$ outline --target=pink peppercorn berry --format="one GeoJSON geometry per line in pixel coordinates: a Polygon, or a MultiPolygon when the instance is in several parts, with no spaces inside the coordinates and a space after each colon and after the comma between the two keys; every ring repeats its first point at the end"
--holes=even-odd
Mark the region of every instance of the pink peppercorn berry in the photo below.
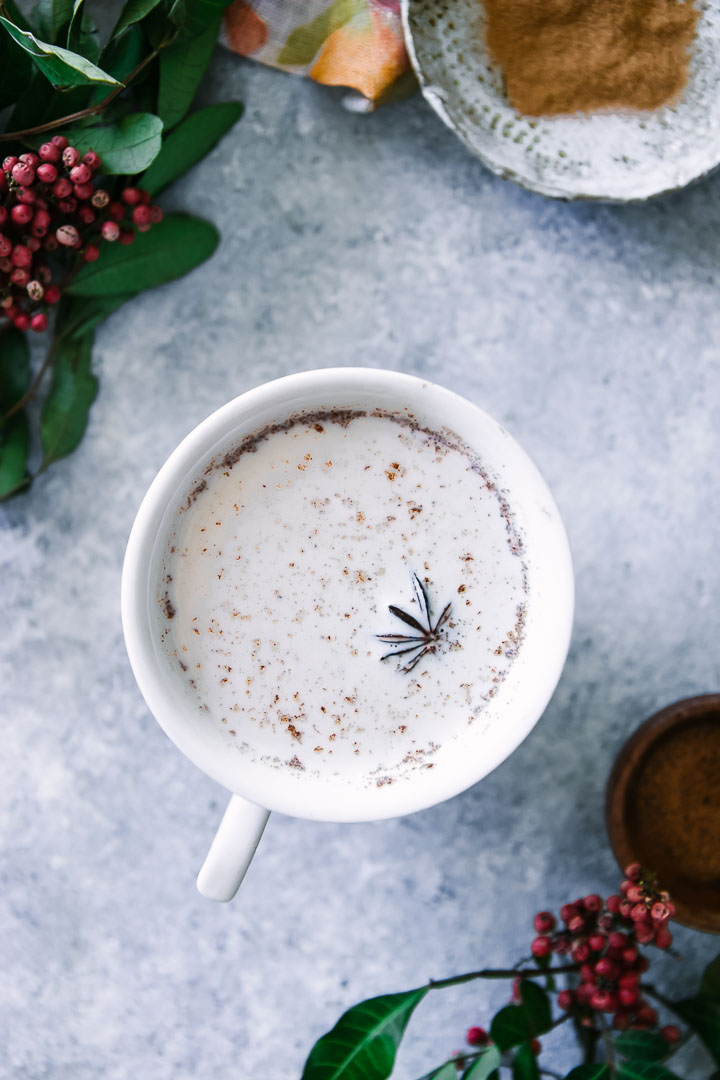
{"type": "Polygon", "coordinates": [[[41,312],[37,312],[30,320],[30,328],[36,332],[41,332],[47,329],[48,323],[47,316],[41,312]]]}
{"type": "Polygon", "coordinates": [[[57,135],[51,138],[50,142],[61,152],[68,146],[68,140],[65,136],[57,135]]]}
{"type": "Polygon", "coordinates": [[[57,179],[58,172],[54,164],[49,163],[45,163],[38,166],[36,174],[37,178],[43,182],[51,184],[57,179]]]}
{"type": "Polygon", "coordinates": [[[85,184],[91,179],[92,173],[88,165],[81,162],[73,167],[70,171],[70,180],[76,184],[85,184]]]}
{"type": "Polygon", "coordinates": [[[53,163],[53,164],[59,161],[61,156],[61,152],[59,148],[51,142],[48,142],[41,145],[38,152],[39,156],[44,162],[53,163]]]}
{"type": "Polygon", "coordinates": [[[14,266],[26,267],[30,265],[32,261],[32,252],[26,245],[16,244],[12,250],[12,253],[10,257],[14,266]]]}
{"type": "Polygon", "coordinates": [[[642,874],[642,865],[638,862],[634,862],[625,867],[624,871],[625,877],[631,881],[638,881],[642,874]]]}
{"type": "Polygon", "coordinates": [[[103,223],[101,231],[103,238],[109,242],[113,242],[117,240],[120,234],[120,230],[119,227],[115,221],[107,221],[103,223]]]}
{"type": "Polygon", "coordinates": [[[135,206],[132,212],[132,221],[138,226],[150,224],[151,220],[151,213],[150,208],[146,205],[142,204],[135,206]]]}
{"type": "Polygon", "coordinates": [[[135,232],[131,229],[124,229],[120,231],[118,239],[120,244],[127,246],[133,243],[135,239],[135,232]]]}
{"type": "Polygon", "coordinates": [[[62,157],[63,164],[68,168],[71,168],[77,164],[80,159],[80,155],[76,148],[68,146],[63,150],[62,157]]]}
{"type": "Polygon", "coordinates": [[[563,990],[558,994],[557,1001],[559,1008],[565,1011],[571,1010],[575,1002],[575,994],[570,990],[563,990]]]}
{"type": "Polygon", "coordinates": [[[85,249],[84,255],[85,261],[90,262],[96,261],[100,255],[100,249],[95,245],[89,243],[85,249]]]}
{"type": "Polygon", "coordinates": [[[83,161],[90,169],[94,171],[98,169],[101,163],[101,160],[98,154],[91,150],[83,156],[83,161]]]}
{"type": "Polygon", "coordinates": [[[30,206],[20,203],[13,206],[11,213],[11,217],[14,222],[19,225],[24,225],[30,222],[33,217],[33,211],[30,206]]]}
{"type": "Polygon", "coordinates": [[[58,287],[54,285],[49,285],[45,290],[45,296],[44,298],[47,303],[51,305],[56,304],[60,298],[60,291],[58,287]]]}
{"type": "Polygon", "coordinates": [[[13,321],[16,328],[22,331],[28,330],[30,326],[30,317],[24,312],[20,312],[14,316],[13,321]]]}
{"type": "Polygon", "coordinates": [[[73,188],[71,182],[67,179],[63,177],[55,181],[52,191],[55,196],[60,199],[64,199],[71,195],[73,188]]]}
{"type": "Polygon", "coordinates": [[[12,177],[14,181],[22,186],[29,186],[35,181],[35,170],[27,162],[18,161],[12,168],[12,177]]]}
{"type": "Polygon", "coordinates": [[[466,1033],[466,1041],[469,1046],[485,1046],[489,1041],[489,1037],[487,1032],[481,1027],[475,1026],[468,1029],[466,1033]]]}
{"type": "MultiPolygon", "coordinates": [[[[556,927],[556,920],[552,913],[548,911],[541,911],[536,914],[533,921],[533,925],[538,934],[548,934],[556,927]]],[[[160,208],[151,207],[149,212],[152,221],[152,211],[160,208]]],[[[136,216],[134,212],[133,218],[136,216]]]]}
{"type": "Polygon", "coordinates": [[[134,206],[141,202],[141,195],[140,190],[134,187],[126,187],[121,194],[121,198],[124,203],[129,206],[134,206]]]}
{"type": "Polygon", "coordinates": [[[534,956],[539,958],[547,956],[552,952],[552,939],[546,935],[538,935],[533,941],[531,945],[531,951],[534,956]]]}
{"type": "Polygon", "coordinates": [[[680,1029],[674,1025],[666,1025],[660,1029],[660,1035],[668,1044],[675,1044],[680,1041],[681,1037],[680,1029]]]}

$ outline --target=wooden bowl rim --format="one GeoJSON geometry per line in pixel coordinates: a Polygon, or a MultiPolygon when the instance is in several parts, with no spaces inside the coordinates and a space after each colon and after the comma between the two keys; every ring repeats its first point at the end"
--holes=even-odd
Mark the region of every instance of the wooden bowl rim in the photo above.
{"type": "MultiPolygon", "coordinates": [[[[606,826],[612,848],[621,868],[637,860],[626,825],[625,810],[629,786],[648,750],[671,730],[696,722],[706,716],[716,714],[720,721],[720,694],[714,693],[696,696],[678,701],[658,711],[642,723],[625,742],[615,760],[606,786],[605,814],[606,826]]],[[[720,933],[720,910],[693,907],[673,897],[677,922],[692,928],[713,933],[720,933]]]]}

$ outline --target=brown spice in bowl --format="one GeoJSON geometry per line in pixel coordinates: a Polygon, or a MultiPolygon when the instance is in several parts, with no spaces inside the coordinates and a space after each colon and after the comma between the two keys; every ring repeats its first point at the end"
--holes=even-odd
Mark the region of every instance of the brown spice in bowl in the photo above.
{"type": "Polygon", "coordinates": [[[485,40],[491,58],[502,67],[507,95],[513,108],[528,116],[547,116],[604,110],[652,110],[677,100],[687,82],[690,53],[699,13],[692,0],[483,0],[487,19],[485,40]]]}
{"type": "Polygon", "coordinates": [[[648,863],[677,898],[717,905],[720,898],[720,721],[717,716],[713,719],[702,719],[670,730],[651,746],[641,761],[628,792],[627,813],[628,826],[639,854],[648,863]]]}

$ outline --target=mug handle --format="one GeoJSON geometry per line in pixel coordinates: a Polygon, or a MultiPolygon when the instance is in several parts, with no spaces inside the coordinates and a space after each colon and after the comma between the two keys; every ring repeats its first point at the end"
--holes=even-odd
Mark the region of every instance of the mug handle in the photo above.
{"type": "Polygon", "coordinates": [[[269,811],[234,794],[221,821],[197,880],[198,891],[206,898],[221,902],[228,902],[234,897],[246,873],[260,840],[269,816],[269,811]]]}

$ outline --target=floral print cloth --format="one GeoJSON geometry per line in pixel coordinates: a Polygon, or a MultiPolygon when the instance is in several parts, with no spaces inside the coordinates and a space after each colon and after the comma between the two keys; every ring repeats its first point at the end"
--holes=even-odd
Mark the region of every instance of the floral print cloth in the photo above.
{"type": "Polygon", "coordinates": [[[225,12],[225,42],[235,52],[296,74],[305,75],[322,84],[347,87],[358,92],[346,102],[351,108],[370,110],[380,103],[404,95],[415,85],[404,44],[399,0],[315,0],[235,0],[225,12]]]}

